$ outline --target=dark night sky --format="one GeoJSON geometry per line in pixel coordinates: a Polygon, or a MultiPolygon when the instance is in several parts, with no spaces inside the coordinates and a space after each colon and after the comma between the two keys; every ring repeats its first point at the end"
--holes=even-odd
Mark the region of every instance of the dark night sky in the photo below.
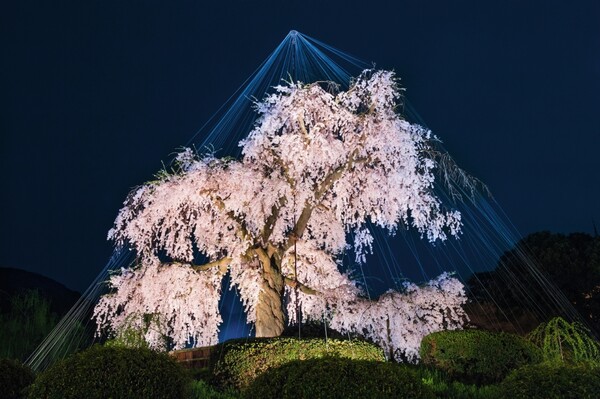
{"type": "Polygon", "coordinates": [[[35,2],[22,0],[0,6],[2,61],[0,65],[0,168],[2,172],[0,266],[17,267],[41,273],[82,291],[100,271],[112,250],[105,237],[129,188],[150,179],[173,150],[186,142],[293,28],[381,67],[397,70],[409,100],[461,166],[486,182],[518,230],[524,234],[540,230],[592,232],[592,218],[600,224],[600,155],[600,3],[596,1],[388,1],[244,1],[188,1],[184,2],[118,1],[35,2]]]}

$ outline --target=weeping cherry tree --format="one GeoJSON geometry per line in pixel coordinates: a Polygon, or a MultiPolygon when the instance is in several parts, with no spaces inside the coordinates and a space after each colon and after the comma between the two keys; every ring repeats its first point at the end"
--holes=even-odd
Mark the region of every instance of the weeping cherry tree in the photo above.
{"type": "Polygon", "coordinates": [[[374,241],[369,224],[393,233],[399,228],[413,228],[430,242],[439,242],[460,234],[461,214],[445,207],[434,193],[436,161],[431,154],[432,133],[418,125],[410,124],[395,112],[401,97],[393,72],[366,70],[343,92],[331,84],[292,82],[275,87],[273,93],[255,104],[258,117],[248,137],[240,142],[242,154],[239,160],[217,158],[214,153],[199,154],[188,148],[177,155],[173,171],[130,192],[108,236],[118,245],[133,247],[139,258],[135,265],[110,278],[111,292],[101,298],[94,311],[99,331],[108,330],[115,334],[130,326],[153,322],[156,328],[147,329],[145,339],[153,346],[166,334],[178,349],[190,343],[200,346],[216,343],[221,317],[218,307],[223,277],[229,272],[231,284],[239,291],[249,323],[253,323],[257,337],[278,337],[288,323],[297,323],[298,307],[304,319],[325,320],[338,331],[358,333],[375,340],[394,357],[412,360],[418,358],[418,346],[423,335],[445,328],[460,328],[466,317],[461,306],[466,300],[462,284],[446,273],[422,286],[406,283],[400,291],[389,291],[376,300],[368,300],[350,272],[342,267],[342,255],[351,247],[358,263],[364,263],[374,241]]]}

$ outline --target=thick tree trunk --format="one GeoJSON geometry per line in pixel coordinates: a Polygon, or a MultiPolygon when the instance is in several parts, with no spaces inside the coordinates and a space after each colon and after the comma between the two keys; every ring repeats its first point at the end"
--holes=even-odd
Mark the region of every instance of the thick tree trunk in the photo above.
{"type": "Polygon", "coordinates": [[[263,280],[256,310],[256,337],[274,337],[282,335],[285,325],[285,315],[283,306],[284,284],[284,280],[279,267],[271,256],[268,260],[264,259],[263,264],[263,280]]]}

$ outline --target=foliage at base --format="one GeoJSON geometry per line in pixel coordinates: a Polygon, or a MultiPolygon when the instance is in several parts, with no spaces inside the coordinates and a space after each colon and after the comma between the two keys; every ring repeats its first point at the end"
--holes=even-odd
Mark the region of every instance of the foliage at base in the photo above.
{"type": "Polygon", "coordinates": [[[597,399],[600,394],[600,368],[582,364],[578,365],[570,365],[551,363],[544,363],[523,367],[511,373],[500,385],[503,397],[514,399],[597,399]]]}
{"type": "Polygon", "coordinates": [[[425,386],[432,390],[436,398],[441,399],[498,399],[502,398],[498,385],[489,385],[479,386],[472,384],[467,384],[457,381],[452,381],[445,373],[440,370],[423,366],[416,366],[415,371],[425,386]]]}
{"type": "Polygon", "coordinates": [[[283,338],[267,338],[269,339],[233,340],[225,343],[213,354],[214,364],[213,369],[214,381],[218,386],[242,389],[246,387],[258,376],[269,369],[281,366],[292,361],[328,357],[338,357],[359,360],[377,361],[381,362],[385,360],[382,350],[378,347],[365,341],[349,340],[335,340],[283,338]]]}
{"type": "Polygon", "coordinates": [[[586,362],[600,365],[600,344],[591,335],[589,329],[577,322],[570,323],[560,317],[555,317],[546,323],[542,323],[528,335],[528,339],[542,349],[544,361],[564,363],[575,363],[586,362]]]}
{"type": "Polygon", "coordinates": [[[24,397],[23,392],[24,389],[33,383],[35,377],[32,370],[28,367],[17,361],[9,359],[0,359],[0,397],[6,399],[16,399],[24,397]]]}
{"type": "Polygon", "coordinates": [[[344,398],[351,399],[418,398],[434,398],[432,391],[424,385],[413,370],[406,366],[393,363],[372,361],[354,360],[344,358],[326,357],[324,358],[290,362],[280,367],[270,369],[258,377],[248,388],[244,393],[243,397],[247,399],[330,399],[344,398]]]}
{"type": "Polygon", "coordinates": [[[203,380],[196,380],[191,383],[188,398],[191,399],[238,399],[240,395],[236,392],[231,390],[226,390],[223,392],[218,390],[203,380]]]}
{"type": "Polygon", "coordinates": [[[473,384],[485,384],[498,383],[514,369],[524,365],[536,363],[542,360],[539,348],[519,336],[505,333],[495,333],[479,330],[461,330],[459,331],[444,331],[431,334],[424,338],[421,344],[420,355],[424,365],[434,367],[444,371],[451,378],[463,382],[473,384]]]}
{"type": "Polygon", "coordinates": [[[76,398],[98,399],[107,398],[182,398],[188,388],[189,378],[186,372],[176,361],[166,354],[154,352],[148,349],[137,349],[118,347],[105,347],[96,345],[84,351],[71,356],[57,363],[39,375],[29,392],[29,399],[43,398],[49,399],[59,398],[63,399],[76,398]]]}

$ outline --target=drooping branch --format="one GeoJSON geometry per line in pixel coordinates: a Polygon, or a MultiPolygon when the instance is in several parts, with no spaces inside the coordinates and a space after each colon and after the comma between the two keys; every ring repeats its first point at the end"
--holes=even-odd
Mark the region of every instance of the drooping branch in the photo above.
{"type": "Polygon", "coordinates": [[[462,200],[462,193],[466,193],[471,200],[475,199],[476,194],[480,192],[492,199],[494,197],[488,187],[479,179],[469,174],[457,165],[447,152],[434,148],[433,144],[423,151],[438,164],[436,169],[438,176],[450,194],[451,199],[455,202],[462,200]]]}
{"type": "Polygon", "coordinates": [[[192,268],[197,271],[204,271],[217,267],[219,268],[220,273],[225,273],[227,270],[228,265],[233,261],[233,259],[229,257],[225,257],[218,260],[201,265],[192,265],[192,268]]]}
{"type": "Polygon", "coordinates": [[[297,288],[302,292],[309,295],[317,295],[321,293],[305,285],[294,279],[292,279],[288,277],[284,277],[285,283],[288,286],[292,288],[297,288]]]}
{"type": "MultiPolygon", "coordinates": [[[[228,265],[234,260],[229,257],[225,257],[218,260],[206,263],[201,265],[197,265],[191,264],[191,268],[198,272],[206,271],[215,268],[219,268],[219,273],[224,274],[227,270],[228,265]]],[[[180,262],[166,262],[162,265],[180,265],[185,264],[180,262]]]]}

